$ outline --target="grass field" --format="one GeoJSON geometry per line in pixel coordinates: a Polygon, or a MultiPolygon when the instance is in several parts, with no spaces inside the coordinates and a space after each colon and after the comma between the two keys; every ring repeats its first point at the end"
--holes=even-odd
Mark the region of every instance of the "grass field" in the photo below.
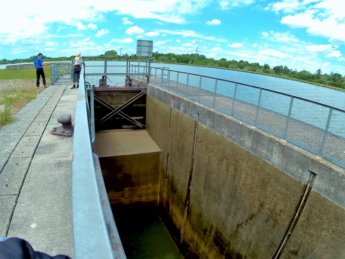
{"type": "MultiPolygon", "coordinates": [[[[40,88],[35,87],[35,83],[36,79],[35,68],[31,69],[1,69],[0,72],[0,127],[12,122],[15,118],[15,114],[30,101],[36,98],[40,91],[42,91],[43,87],[42,80],[40,88]]],[[[50,85],[50,71],[49,67],[45,68],[45,73],[47,81],[47,85],[50,85]]]]}

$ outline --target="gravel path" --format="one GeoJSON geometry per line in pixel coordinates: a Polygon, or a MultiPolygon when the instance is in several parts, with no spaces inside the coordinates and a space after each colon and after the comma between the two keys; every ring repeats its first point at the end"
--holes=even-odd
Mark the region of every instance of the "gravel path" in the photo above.
{"type": "Polygon", "coordinates": [[[7,80],[0,79],[0,91],[1,89],[10,88],[23,88],[32,87],[36,87],[35,84],[35,79],[9,79],[11,80],[5,79],[7,80]]]}

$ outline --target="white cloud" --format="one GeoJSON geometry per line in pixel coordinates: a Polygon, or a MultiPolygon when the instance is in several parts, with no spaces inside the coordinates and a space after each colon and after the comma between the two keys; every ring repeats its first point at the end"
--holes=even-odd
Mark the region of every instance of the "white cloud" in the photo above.
{"type": "Polygon", "coordinates": [[[113,42],[125,44],[132,43],[133,41],[133,39],[131,38],[124,38],[122,39],[112,39],[110,43],[115,43],[113,42]]]}
{"type": "Polygon", "coordinates": [[[205,36],[194,31],[188,30],[179,30],[181,31],[175,30],[159,30],[159,32],[168,34],[173,35],[179,35],[185,38],[191,37],[195,38],[202,39],[210,41],[222,42],[226,42],[224,41],[226,40],[218,38],[211,36],[205,36]]]}
{"type": "Polygon", "coordinates": [[[89,23],[87,26],[88,29],[93,29],[93,30],[97,29],[97,25],[94,23],[89,23]]]}
{"type": "Polygon", "coordinates": [[[131,35],[140,35],[144,33],[144,30],[141,28],[137,26],[131,26],[133,27],[129,27],[126,31],[126,34],[131,35]]]}
{"type": "Polygon", "coordinates": [[[167,44],[168,42],[166,40],[162,40],[160,41],[154,42],[154,45],[158,47],[159,46],[163,46],[167,44]]]}
{"type": "MultiPolygon", "coordinates": [[[[286,16],[281,19],[281,23],[290,27],[295,28],[305,28],[307,33],[311,35],[324,37],[329,39],[333,41],[345,42],[345,13],[341,5],[340,0],[311,0],[307,1],[303,1],[304,5],[303,4],[298,8],[298,12],[292,13],[293,10],[290,11],[291,14],[286,16]]],[[[291,2],[286,0],[282,2],[286,3],[291,2]]]]}
{"type": "Polygon", "coordinates": [[[312,11],[306,11],[305,13],[301,13],[293,15],[289,15],[284,17],[281,19],[281,23],[292,27],[299,28],[313,27],[316,23],[319,23],[319,20],[314,18],[314,12],[312,11]]]}
{"type": "MultiPolygon", "coordinates": [[[[155,0],[127,0],[125,5],[123,1],[116,1],[100,0],[96,1],[74,0],[72,1],[68,0],[50,1],[48,5],[46,1],[40,0],[25,1],[21,0],[12,0],[7,2],[0,10],[0,37],[3,43],[10,43],[37,36],[46,33],[51,23],[62,23],[67,25],[76,26],[80,31],[90,27],[84,25],[83,20],[92,23],[103,18],[103,12],[113,12],[124,15],[129,15],[136,18],[145,18],[174,23],[185,23],[185,15],[196,13],[209,4],[209,0],[171,0],[167,1],[155,0]],[[12,21],[9,27],[8,21],[12,21]]],[[[131,22],[127,19],[122,21],[128,24],[131,22]]],[[[94,26],[89,29],[96,29],[94,26]]]]}
{"type": "Polygon", "coordinates": [[[153,32],[147,32],[145,35],[148,37],[155,37],[159,36],[159,32],[155,31],[151,31],[153,32]]]}
{"type": "Polygon", "coordinates": [[[266,10],[270,10],[276,12],[283,12],[290,13],[294,11],[298,10],[300,5],[299,0],[285,0],[283,1],[271,3],[266,7],[266,10]]]}
{"type": "MultiPolygon", "coordinates": [[[[75,27],[79,30],[85,30],[90,29],[94,30],[97,29],[97,25],[94,23],[88,23],[86,26],[85,24],[81,22],[78,22],[74,24],[75,27]]],[[[73,24],[72,22],[71,25],[73,25],[73,24]]]]}
{"type": "Polygon", "coordinates": [[[331,58],[340,58],[342,55],[340,51],[336,50],[337,51],[333,51],[326,55],[326,57],[331,58]]]}
{"type": "Polygon", "coordinates": [[[192,43],[189,42],[187,43],[182,44],[183,47],[193,48],[196,46],[192,43]]]}
{"type": "Polygon", "coordinates": [[[107,29],[102,29],[98,31],[95,36],[98,38],[103,36],[104,35],[108,34],[109,32],[109,30],[107,29]]]}
{"type": "Polygon", "coordinates": [[[46,44],[44,45],[52,47],[53,46],[57,46],[57,43],[55,42],[49,41],[44,43],[46,44]]]}
{"type": "Polygon", "coordinates": [[[122,23],[125,25],[132,25],[133,24],[127,17],[123,17],[125,18],[122,18],[122,23]]]}
{"type": "Polygon", "coordinates": [[[222,22],[218,19],[212,19],[214,20],[210,20],[205,23],[208,25],[220,25],[222,22]]]}
{"type": "Polygon", "coordinates": [[[78,22],[74,25],[76,26],[78,30],[86,30],[87,28],[83,23],[79,22],[78,22]]]}
{"type": "Polygon", "coordinates": [[[238,7],[246,5],[250,5],[250,4],[254,3],[254,0],[221,0],[219,3],[221,9],[226,10],[232,8],[238,7]]]}
{"type": "Polygon", "coordinates": [[[286,58],[286,54],[278,50],[272,49],[262,49],[264,50],[260,50],[259,49],[258,54],[272,57],[279,58],[286,58]]]}
{"type": "Polygon", "coordinates": [[[125,5],[122,1],[118,1],[99,0],[97,3],[99,9],[113,10],[120,14],[124,15],[128,15],[132,16],[136,18],[145,18],[154,19],[166,22],[173,23],[184,23],[185,21],[184,15],[188,14],[192,14],[197,12],[209,4],[209,0],[171,0],[167,1],[155,0],[148,0],[144,1],[140,0],[127,0],[125,5]]]}
{"type": "Polygon", "coordinates": [[[243,47],[243,44],[241,43],[232,43],[227,45],[231,48],[239,48],[243,47]]]}
{"type": "Polygon", "coordinates": [[[262,32],[261,34],[262,36],[270,41],[275,42],[285,43],[290,44],[298,43],[299,41],[295,36],[290,34],[291,33],[284,32],[280,32],[270,31],[268,32],[262,32]]]}
{"type": "Polygon", "coordinates": [[[215,48],[211,48],[210,52],[208,54],[209,57],[216,58],[218,57],[219,53],[223,52],[223,49],[219,47],[213,47],[215,48]]]}
{"type": "Polygon", "coordinates": [[[321,45],[322,44],[318,45],[306,45],[305,47],[307,51],[317,53],[324,52],[328,51],[332,49],[332,46],[329,44],[325,44],[321,45]]]}

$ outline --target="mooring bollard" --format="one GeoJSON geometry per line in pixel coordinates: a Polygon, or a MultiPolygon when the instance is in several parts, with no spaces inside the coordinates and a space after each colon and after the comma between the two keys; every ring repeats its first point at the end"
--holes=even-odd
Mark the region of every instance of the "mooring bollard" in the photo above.
{"type": "Polygon", "coordinates": [[[68,115],[64,114],[66,115],[62,115],[56,120],[63,125],[59,127],[54,127],[51,132],[52,134],[57,135],[70,137],[73,133],[73,127],[72,122],[71,115],[68,115]]]}

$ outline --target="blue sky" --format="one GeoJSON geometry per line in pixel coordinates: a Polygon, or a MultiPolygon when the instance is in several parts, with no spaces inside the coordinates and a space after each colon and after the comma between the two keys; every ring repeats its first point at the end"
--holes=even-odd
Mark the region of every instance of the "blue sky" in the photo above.
{"type": "Polygon", "coordinates": [[[210,58],[218,59],[222,58],[255,62],[272,65],[286,65],[292,69],[300,70],[304,69],[314,73],[319,68],[325,73],[337,72],[345,75],[345,4],[344,0],[284,0],[276,1],[254,0],[222,0],[218,1],[206,0],[189,1],[183,0],[74,0],[29,0],[11,0],[3,4],[0,13],[0,59],[27,58],[41,52],[50,57],[71,56],[78,52],[84,55],[99,55],[108,50],[115,50],[120,54],[136,54],[136,40],[153,40],[154,52],[167,53],[198,53],[210,58]]]}

